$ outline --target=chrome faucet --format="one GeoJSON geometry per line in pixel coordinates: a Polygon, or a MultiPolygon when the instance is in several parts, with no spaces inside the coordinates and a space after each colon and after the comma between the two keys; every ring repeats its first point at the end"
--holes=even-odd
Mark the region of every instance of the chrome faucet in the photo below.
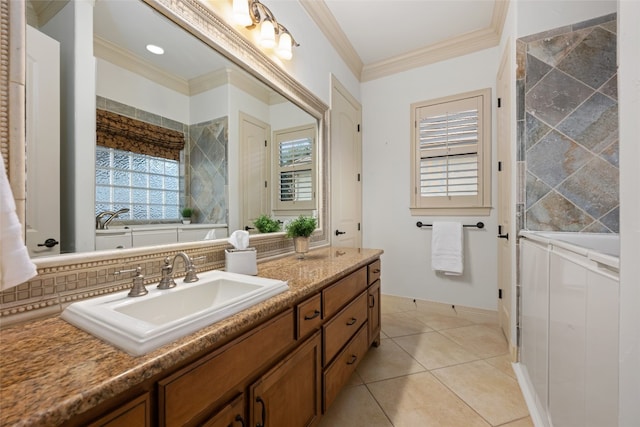
{"type": "Polygon", "coordinates": [[[108,229],[108,225],[110,224],[112,220],[119,216],[120,214],[129,212],[129,208],[122,208],[115,212],[109,211],[104,211],[99,213],[96,217],[96,229],[102,230],[103,229],[108,229]],[[111,215],[103,222],[101,222],[102,218],[107,215],[111,215]]]}
{"type": "Polygon", "coordinates": [[[185,252],[179,252],[171,259],[170,257],[166,257],[161,272],[162,274],[161,279],[157,287],[159,289],[169,289],[175,287],[176,284],[172,276],[174,265],[177,258],[182,258],[185,266],[186,275],[183,282],[188,283],[195,282],[199,280],[196,274],[196,270],[190,257],[185,252]]]}

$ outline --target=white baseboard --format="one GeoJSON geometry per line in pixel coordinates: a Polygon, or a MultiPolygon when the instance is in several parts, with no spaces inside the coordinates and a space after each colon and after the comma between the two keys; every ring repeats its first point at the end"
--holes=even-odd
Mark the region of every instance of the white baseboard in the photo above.
{"type": "Polygon", "coordinates": [[[536,402],[536,397],[533,391],[533,387],[529,380],[528,376],[524,371],[523,366],[519,363],[512,363],[512,367],[516,375],[517,380],[528,408],[531,419],[535,427],[552,427],[546,414],[541,413],[536,402]]]}

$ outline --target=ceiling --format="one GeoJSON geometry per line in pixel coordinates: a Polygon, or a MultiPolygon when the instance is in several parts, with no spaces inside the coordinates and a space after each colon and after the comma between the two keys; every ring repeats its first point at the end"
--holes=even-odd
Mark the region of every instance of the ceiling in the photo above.
{"type": "Polygon", "coordinates": [[[497,45],[499,41],[508,5],[508,0],[299,0],[311,17],[321,29],[353,71],[363,81],[369,80],[497,45]]]}
{"type": "MultiPolygon", "coordinates": [[[[366,81],[495,46],[499,43],[509,0],[298,0],[328,39],[355,75],[362,81],[366,81]]],[[[111,2],[99,1],[95,3],[103,22],[95,22],[98,36],[109,27],[118,27],[122,20],[134,23],[136,35],[148,28],[147,35],[153,35],[166,45],[180,45],[182,37],[179,31],[167,32],[151,26],[163,24],[157,15],[134,3],[125,14],[125,18],[115,17],[127,3],[117,1],[111,2]],[[135,25],[136,22],[145,22],[144,26],[135,25]],[[119,4],[116,9],[109,3],[119,4]]],[[[161,64],[175,74],[187,79],[203,74],[205,70],[215,68],[214,64],[201,63],[186,72],[178,70],[182,64],[194,64],[190,59],[207,57],[197,53],[188,58],[189,52],[181,52],[186,57],[161,64]]],[[[67,1],[39,0],[29,0],[38,15],[45,15],[48,8],[50,13],[57,12],[67,1]]],[[[137,52],[135,47],[127,45],[127,41],[138,39],[122,30],[120,40],[109,40],[152,62],[158,62],[160,58],[152,58],[145,52],[137,52]]],[[[292,0],[260,0],[269,5],[289,2],[292,0]]],[[[203,44],[199,49],[206,48],[203,44]]]]}

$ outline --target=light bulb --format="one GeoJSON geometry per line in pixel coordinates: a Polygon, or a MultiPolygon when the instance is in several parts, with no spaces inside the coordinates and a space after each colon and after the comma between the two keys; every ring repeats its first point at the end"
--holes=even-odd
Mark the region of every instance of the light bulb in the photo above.
{"type": "Polygon", "coordinates": [[[277,52],[278,56],[286,60],[290,60],[292,57],[292,39],[290,33],[284,32],[280,34],[278,47],[277,52]]]}
{"type": "Polygon", "coordinates": [[[264,20],[261,25],[261,35],[260,42],[263,47],[268,48],[272,48],[276,45],[275,38],[275,31],[273,23],[269,20],[264,20]]]}
{"type": "Polygon", "coordinates": [[[233,12],[235,21],[240,25],[249,26],[253,23],[249,13],[249,0],[233,0],[233,12]]]}

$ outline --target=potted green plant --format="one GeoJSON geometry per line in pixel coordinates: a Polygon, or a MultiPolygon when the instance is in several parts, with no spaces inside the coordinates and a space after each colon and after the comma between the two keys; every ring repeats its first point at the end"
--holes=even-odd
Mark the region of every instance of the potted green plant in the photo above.
{"type": "Polygon", "coordinates": [[[194,213],[193,209],[189,207],[185,207],[181,209],[182,223],[185,224],[189,224],[191,223],[191,219],[194,213]]]}
{"type": "Polygon", "coordinates": [[[271,218],[269,215],[263,214],[258,217],[258,218],[254,220],[253,224],[260,233],[268,233],[281,231],[281,224],[278,220],[271,218]]]}
{"type": "Polygon", "coordinates": [[[302,215],[286,224],[285,228],[287,237],[293,237],[295,252],[299,254],[299,258],[304,258],[305,254],[309,249],[309,238],[317,226],[317,220],[313,217],[306,217],[302,215]]]}

